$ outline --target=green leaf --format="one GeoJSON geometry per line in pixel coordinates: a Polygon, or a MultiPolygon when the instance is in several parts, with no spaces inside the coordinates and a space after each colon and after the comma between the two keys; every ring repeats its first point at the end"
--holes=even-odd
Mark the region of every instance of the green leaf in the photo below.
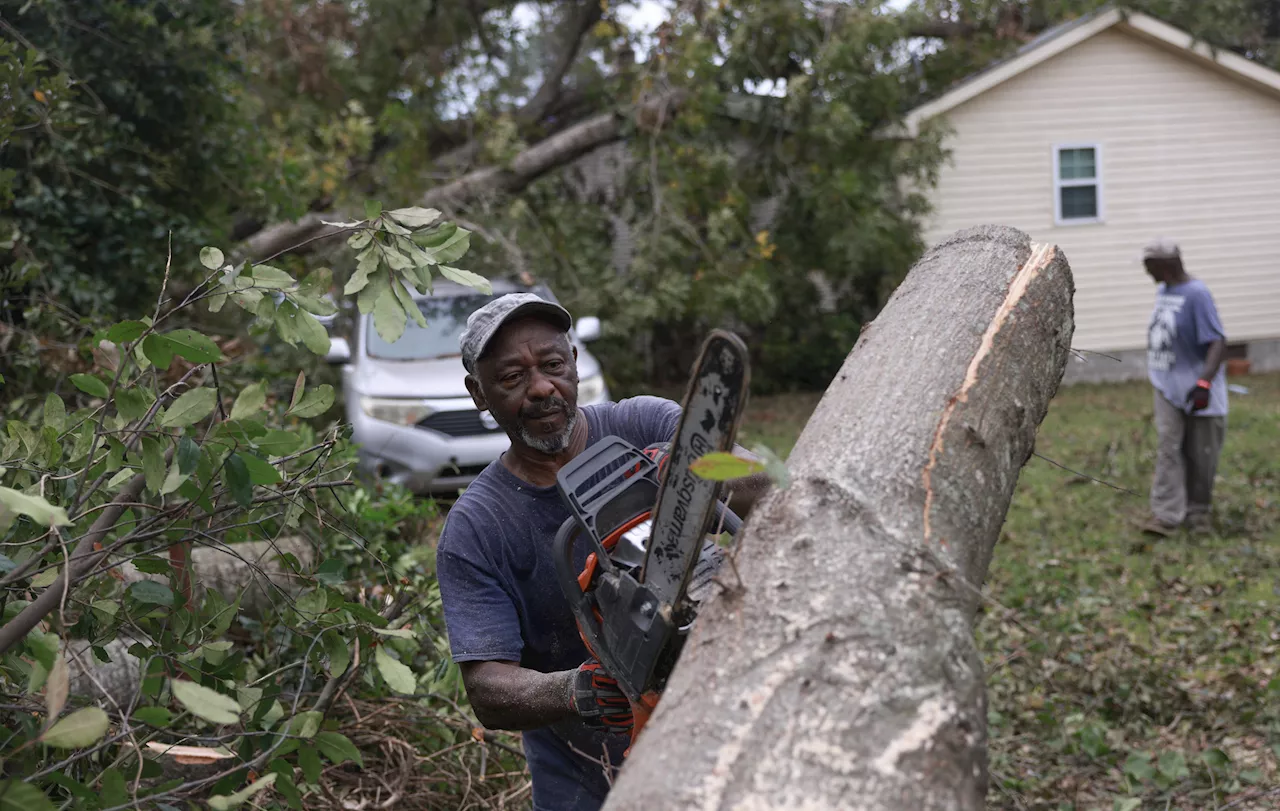
{"type": "MultiPolygon", "coordinates": [[[[253,715],[263,698],[264,689],[246,686],[237,686],[236,690],[238,704],[243,712],[253,715]]],[[[224,657],[232,646],[230,641],[211,643],[203,647],[204,654],[207,661],[211,652],[216,656],[220,654],[224,657]]],[[[212,665],[218,662],[211,662],[212,665]]]]}
{"type": "Polygon", "coordinates": [[[224,260],[224,256],[221,250],[215,247],[211,247],[205,246],[200,253],[200,261],[203,266],[210,270],[216,270],[223,266],[224,260]]]}
{"type": "Polygon", "coordinates": [[[117,769],[112,768],[103,773],[101,780],[103,805],[112,806],[125,804],[129,798],[127,793],[126,782],[122,773],[117,769]]]}
{"type": "Polygon", "coordinates": [[[302,797],[294,781],[293,768],[282,758],[276,758],[269,765],[268,770],[278,776],[273,788],[283,796],[291,809],[302,810],[302,797]]]}
{"type": "Polygon", "coordinates": [[[179,329],[166,333],[162,336],[167,339],[173,352],[196,364],[217,362],[222,359],[222,352],[211,339],[201,333],[188,329],[179,329]]]}
{"type": "Polygon", "coordinates": [[[234,454],[226,459],[223,470],[224,480],[234,500],[243,507],[247,507],[253,502],[253,486],[251,477],[244,461],[239,454],[234,454]]]}
{"type": "Polygon", "coordinates": [[[328,332],[315,316],[303,309],[297,309],[292,316],[297,333],[301,341],[313,354],[324,355],[329,352],[331,342],[328,332]]]}
{"type": "Polygon", "coordinates": [[[367,285],[358,292],[357,299],[357,304],[359,312],[366,315],[374,313],[377,304],[384,296],[389,297],[393,296],[390,287],[390,270],[381,269],[376,273],[370,274],[367,285]]]}
{"type": "Polygon", "coordinates": [[[46,397],[43,414],[43,424],[52,427],[60,434],[64,429],[66,422],[66,412],[64,403],[56,393],[51,392],[46,397]]]}
{"type": "Polygon", "coordinates": [[[327,412],[334,402],[335,394],[333,387],[328,384],[323,384],[306,393],[297,404],[288,413],[294,416],[305,419],[315,417],[327,412]]]}
{"type": "Polygon", "coordinates": [[[168,726],[171,720],[172,714],[167,708],[159,707],[143,707],[134,711],[133,718],[137,721],[155,727],[163,728],[168,726]]]}
{"type": "Polygon", "coordinates": [[[109,328],[106,334],[106,340],[118,344],[128,343],[136,340],[143,335],[147,328],[144,323],[134,320],[128,320],[116,324],[109,328]]]}
{"type": "Polygon", "coordinates": [[[179,489],[187,477],[180,473],[179,465],[176,461],[170,466],[158,493],[163,496],[168,495],[179,489]]]}
{"type": "Polygon", "coordinates": [[[366,219],[373,220],[380,216],[382,212],[382,204],[378,201],[365,201],[364,206],[366,217],[366,219]]]}
{"type": "Polygon", "coordinates": [[[453,281],[473,288],[487,295],[492,293],[492,286],[490,281],[475,273],[445,265],[441,265],[438,270],[444,277],[453,281]]]}
{"type": "Polygon", "coordinates": [[[253,441],[259,451],[270,456],[280,456],[289,454],[298,449],[302,443],[302,437],[294,432],[279,430],[274,430],[253,441]]]}
{"type": "Polygon", "coordinates": [[[456,261],[466,254],[469,249],[469,243],[470,231],[458,227],[450,236],[437,246],[424,248],[428,255],[438,264],[447,264],[456,261]]]}
{"type": "Polygon", "coordinates": [[[401,224],[409,228],[420,228],[428,226],[435,222],[442,213],[434,208],[410,207],[389,211],[388,215],[401,224]]]}
{"type": "Polygon", "coordinates": [[[238,723],[240,716],[240,707],[235,699],[190,681],[172,681],[173,695],[184,707],[194,715],[209,722],[220,725],[238,723]]]}
{"type": "Polygon", "coordinates": [[[57,567],[53,567],[42,571],[31,579],[30,584],[30,588],[35,589],[41,589],[50,586],[57,578],[59,571],[57,567]]]}
{"type": "Polygon", "coordinates": [[[359,767],[364,767],[361,753],[347,737],[339,733],[328,731],[318,733],[315,740],[322,753],[335,765],[350,761],[354,763],[359,767]]]}
{"type": "Polygon", "coordinates": [[[296,283],[294,279],[289,273],[267,265],[257,265],[253,267],[252,277],[254,287],[262,289],[288,289],[294,287],[296,283]]]}
{"type": "Polygon", "coordinates": [[[41,736],[40,741],[49,746],[62,749],[73,749],[91,746],[103,738],[108,730],[110,723],[106,712],[98,707],[86,707],[75,712],[61,720],[41,736]]]}
{"type": "Polygon", "coordinates": [[[1115,799],[1113,806],[1114,811],[1134,811],[1140,807],[1142,802],[1140,798],[1134,798],[1115,799]]]}
{"type": "Polygon", "coordinates": [[[245,802],[261,791],[271,786],[276,782],[278,776],[275,772],[267,774],[240,791],[229,795],[217,795],[210,797],[207,801],[209,807],[215,811],[230,811],[239,807],[245,802]]]}
{"type": "Polygon", "coordinates": [[[246,453],[236,453],[235,455],[245,464],[251,483],[255,485],[270,485],[282,481],[282,477],[278,470],[268,462],[256,456],[246,453]]]}
{"type": "Polygon", "coordinates": [[[290,734],[306,739],[313,738],[320,729],[323,719],[323,714],[317,711],[303,711],[291,719],[289,730],[290,734]]]}
{"type": "Polygon", "coordinates": [[[373,628],[374,633],[384,636],[405,639],[412,639],[416,638],[415,632],[409,629],[373,628]]]}
{"type": "Polygon", "coordinates": [[[116,408],[119,415],[130,421],[140,419],[146,414],[150,406],[142,390],[137,388],[122,388],[116,392],[115,399],[116,408]]]}
{"type": "Polygon", "coordinates": [[[333,586],[338,586],[346,581],[346,564],[339,558],[331,558],[322,562],[315,572],[316,579],[324,585],[333,586]]]}
{"type": "Polygon", "coordinates": [[[7,487],[0,487],[0,506],[9,512],[31,518],[33,522],[40,526],[65,526],[71,523],[64,508],[52,505],[42,497],[35,495],[28,495],[7,487]]]}
{"type": "Polygon", "coordinates": [[[1159,757],[1158,766],[1159,772],[1170,780],[1179,780],[1190,775],[1184,757],[1180,752],[1172,751],[1165,751],[1159,757]]]}
{"type": "Polygon", "coordinates": [[[375,662],[378,670],[384,680],[393,691],[403,694],[413,694],[416,690],[416,680],[410,668],[388,654],[384,646],[380,645],[375,650],[375,662]]]}
{"type": "Polygon", "coordinates": [[[106,383],[95,376],[87,374],[72,374],[69,379],[76,388],[83,392],[92,396],[104,399],[109,396],[109,389],[106,383]]]}
{"type": "Polygon", "coordinates": [[[1223,770],[1231,763],[1229,756],[1220,749],[1215,748],[1205,751],[1201,756],[1203,761],[1210,769],[1223,770]]]}
{"type": "Polygon", "coordinates": [[[134,558],[131,562],[139,571],[147,574],[168,575],[171,570],[171,563],[167,560],[153,555],[151,556],[142,556],[134,558]]]}
{"type": "Polygon", "coordinates": [[[338,308],[328,300],[310,295],[301,293],[295,293],[290,296],[300,308],[313,315],[320,316],[330,316],[337,313],[338,308]]]}
{"type": "Polygon", "coordinates": [[[373,317],[374,328],[382,339],[389,343],[394,343],[403,335],[407,322],[406,312],[392,291],[389,284],[386,289],[374,302],[373,317]]]}
{"type": "Polygon", "coordinates": [[[689,468],[691,472],[703,479],[714,481],[728,481],[752,475],[765,470],[765,464],[759,461],[746,459],[732,453],[722,452],[713,452],[704,455],[691,463],[689,468]]]}
{"type": "Polygon", "coordinates": [[[312,746],[300,746],[298,750],[298,764],[302,771],[304,779],[308,784],[318,785],[323,768],[318,749],[312,746]]]}
{"type": "Polygon", "coordinates": [[[6,555],[0,553],[0,575],[6,574],[17,567],[17,563],[6,555]]]}
{"type": "Polygon", "coordinates": [[[174,604],[174,595],[172,591],[167,585],[152,580],[140,580],[130,585],[128,593],[140,603],[170,607],[174,604]]]}
{"type": "Polygon", "coordinates": [[[352,295],[360,292],[370,283],[372,274],[376,272],[379,266],[380,256],[376,245],[369,245],[357,258],[358,262],[356,271],[352,275],[344,287],[343,295],[352,295]]]}
{"type": "Polygon", "coordinates": [[[148,490],[158,494],[164,482],[166,472],[163,446],[157,437],[147,436],[142,439],[142,466],[148,490]]]}
{"type": "Polygon", "coordinates": [[[338,633],[332,630],[326,630],[322,637],[322,643],[326,654],[329,660],[329,670],[330,676],[335,678],[345,673],[350,662],[350,651],[345,640],[342,639],[338,633]]]}
{"type": "Polygon", "coordinates": [[[174,353],[174,347],[167,337],[163,335],[152,333],[143,340],[141,348],[148,360],[158,368],[162,370],[167,370],[171,364],[174,353]]]}
{"type": "Polygon", "coordinates": [[[69,691],[69,669],[65,658],[60,652],[56,658],[47,680],[45,701],[46,705],[47,717],[50,720],[56,719],[65,707],[69,691]]]}
{"type": "Polygon", "coordinates": [[[288,409],[291,412],[297,405],[305,390],[305,371],[300,371],[296,379],[288,409]]]}
{"type": "Polygon", "coordinates": [[[413,265],[409,260],[393,246],[388,244],[381,246],[382,253],[387,262],[388,266],[394,270],[403,271],[410,269],[413,265]]]}
{"type": "Polygon", "coordinates": [[[56,807],[42,790],[34,785],[15,780],[0,780],[0,811],[56,811],[56,807]]]}
{"type": "Polygon", "coordinates": [[[217,392],[211,388],[204,387],[190,390],[181,395],[168,409],[158,423],[163,427],[184,427],[189,426],[203,419],[213,412],[217,402],[217,392]]]}
{"type": "Polygon", "coordinates": [[[189,437],[184,436],[180,438],[177,448],[176,456],[179,472],[184,476],[190,475],[196,468],[200,459],[200,446],[189,437]]]}
{"type": "Polygon", "coordinates": [[[257,416],[266,403],[267,381],[260,381],[245,388],[237,398],[230,412],[230,420],[237,420],[257,416]]]}
{"type": "Polygon", "coordinates": [[[399,303],[405,313],[415,321],[419,327],[425,328],[427,324],[425,317],[406,286],[399,278],[392,281],[392,288],[399,303]]]}
{"type": "Polygon", "coordinates": [[[356,251],[360,251],[369,245],[373,238],[373,232],[364,228],[350,236],[347,242],[349,248],[356,251]]]}

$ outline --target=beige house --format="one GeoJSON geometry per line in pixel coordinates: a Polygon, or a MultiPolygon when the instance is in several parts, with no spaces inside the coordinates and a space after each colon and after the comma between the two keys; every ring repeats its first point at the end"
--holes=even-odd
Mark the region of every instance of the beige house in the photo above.
{"type": "Polygon", "coordinates": [[[913,137],[927,120],[941,117],[951,132],[944,144],[952,154],[931,197],[935,211],[924,232],[929,245],[959,229],[987,223],[1010,225],[1063,249],[1073,269],[1077,286],[1075,347],[1120,356],[1122,364],[1089,354],[1088,363],[1072,362],[1068,379],[1120,379],[1145,375],[1145,340],[1155,290],[1140,262],[1141,246],[1152,237],[1167,236],[1180,242],[1188,271],[1210,286],[1232,344],[1232,356],[1247,356],[1254,371],[1280,370],[1280,73],[1194,40],[1190,34],[1145,15],[1111,9],[1050,30],[1009,59],[973,77],[909,114],[905,124],[913,137]]]}

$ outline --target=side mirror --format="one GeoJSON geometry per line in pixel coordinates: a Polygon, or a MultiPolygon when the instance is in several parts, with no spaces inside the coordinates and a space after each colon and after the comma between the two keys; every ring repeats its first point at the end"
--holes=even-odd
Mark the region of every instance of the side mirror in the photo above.
{"type": "Polygon", "coordinates": [[[351,352],[349,343],[346,338],[336,337],[331,337],[329,349],[325,359],[331,365],[344,365],[350,362],[351,358],[351,352]]]}
{"type": "Polygon", "coordinates": [[[601,334],[601,323],[599,318],[594,316],[586,316],[579,319],[575,325],[575,329],[578,339],[584,343],[593,341],[599,338],[601,334]]]}

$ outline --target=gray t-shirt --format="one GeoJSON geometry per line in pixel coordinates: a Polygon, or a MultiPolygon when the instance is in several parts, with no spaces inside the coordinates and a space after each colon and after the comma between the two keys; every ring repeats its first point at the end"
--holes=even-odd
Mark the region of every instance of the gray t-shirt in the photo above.
{"type": "MultiPolygon", "coordinates": [[[[570,514],[554,487],[537,487],[522,481],[496,460],[481,473],[450,509],[437,550],[437,577],[454,661],[517,661],[524,667],[547,673],[576,668],[589,657],[559,584],[551,551],[555,534],[570,514]]],[[[620,765],[630,736],[596,732],[572,717],[550,727],[525,731],[522,738],[532,778],[534,811],[593,811],[601,806],[610,786],[597,759],[607,758],[614,768],[620,765]]],[[[580,408],[588,427],[588,446],[614,434],[639,448],[672,440],[682,412],[678,403],[656,397],[644,396],[580,408]]],[[[587,554],[586,544],[577,544],[575,561],[580,570],[587,554]]]]}
{"type": "MultiPolygon", "coordinates": [[[[1202,281],[1192,279],[1172,286],[1160,285],[1148,332],[1148,375],[1153,386],[1173,405],[1191,414],[1189,397],[1202,373],[1209,344],[1226,336],[1210,291],[1202,281]]],[[[1199,416],[1225,416],[1229,410],[1225,367],[1223,363],[1212,381],[1209,407],[1195,414],[1199,416]]]]}

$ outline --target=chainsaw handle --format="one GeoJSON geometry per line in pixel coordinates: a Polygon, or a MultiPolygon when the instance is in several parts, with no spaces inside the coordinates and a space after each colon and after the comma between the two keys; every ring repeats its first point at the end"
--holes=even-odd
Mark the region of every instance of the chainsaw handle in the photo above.
{"type": "MultiPolygon", "coordinates": [[[[581,529],[576,517],[570,517],[563,522],[553,542],[553,556],[558,582],[578,625],[579,630],[590,653],[595,656],[601,645],[602,628],[592,609],[591,602],[579,583],[577,568],[574,561],[574,542],[581,529]]],[[[601,546],[597,551],[597,562],[604,561],[604,565],[613,565],[601,546]]]]}

